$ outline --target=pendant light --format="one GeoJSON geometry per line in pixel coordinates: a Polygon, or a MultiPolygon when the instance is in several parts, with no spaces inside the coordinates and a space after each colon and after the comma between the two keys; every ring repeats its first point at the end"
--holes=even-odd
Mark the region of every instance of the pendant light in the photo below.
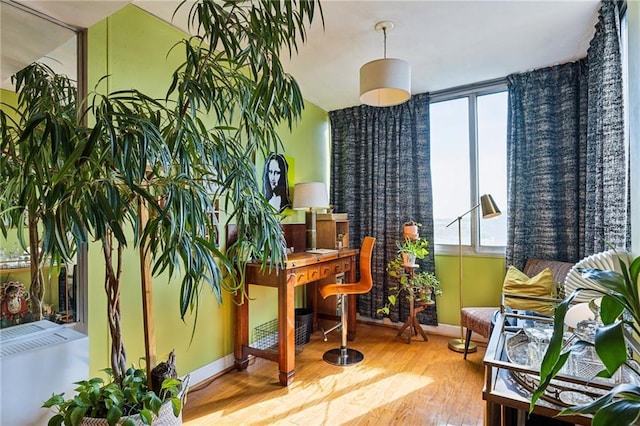
{"type": "Polygon", "coordinates": [[[382,31],[384,36],[384,58],[371,61],[363,65],[360,69],[360,99],[363,104],[379,107],[391,106],[400,104],[411,98],[411,67],[406,61],[399,59],[387,58],[386,49],[387,33],[394,29],[395,25],[392,21],[382,21],[375,24],[376,31],[382,31]]]}

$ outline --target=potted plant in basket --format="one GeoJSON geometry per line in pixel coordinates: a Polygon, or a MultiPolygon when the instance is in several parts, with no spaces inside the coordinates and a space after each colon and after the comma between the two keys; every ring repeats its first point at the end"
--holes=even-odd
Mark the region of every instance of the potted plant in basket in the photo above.
{"type": "MultiPolygon", "coordinates": [[[[564,340],[564,320],[568,309],[574,297],[585,289],[578,289],[556,308],[554,316],[554,332],[542,362],[540,370],[540,384],[532,396],[531,409],[569,358],[571,351],[586,345],[593,346],[604,367],[596,376],[610,379],[624,364],[640,377],[636,364],[629,360],[638,354],[638,336],[640,336],[640,299],[638,291],[640,268],[640,257],[636,257],[628,264],[619,258],[621,272],[588,268],[580,270],[583,277],[597,282],[604,288],[600,290],[590,288],[590,292],[596,291],[602,295],[599,314],[603,325],[597,328],[593,343],[580,340],[566,348],[564,340]],[[630,357],[630,352],[635,354],[630,357]]],[[[625,383],[616,386],[602,396],[588,403],[567,408],[561,411],[560,415],[585,414],[593,415],[592,425],[597,426],[634,424],[640,417],[640,385],[625,383]]]]}
{"type": "MultiPolygon", "coordinates": [[[[104,287],[108,298],[107,314],[111,341],[111,367],[106,370],[112,381],[105,385],[101,377],[80,382],[77,395],[67,400],[56,394],[45,405],[59,410],[49,424],[81,424],[88,415],[104,416],[108,424],[149,424],[168,400],[177,414],[182,408],[177,394],[180,384],[170,364],[154,366],[147,360],[145,369],[128,366],[120,325],[120,287],[125,246],[138,247],[144,276],[167,271],[170,276],[181,271],[180,316],[197,309],[203,284],[207,283],[221,304],[223,291],[244,292],[242,278],[247,255],[279,266],[286,257],[284,239],[278,217],[260,191],[253,160],[257,154],[282,147],[276,131],[284,121],[291,127],[303,110],[303,101],[297,82],[283,70],[279,58],[282,49],[292,52],[314,17],[316,1],[293,4],[268,1],[217,2],[201,0],[192,5],[189,18],[197,35],[181,42],[187,52],[184,63],[175,72],[165,100],[157,100],[135,90],[93,95],[78,104],[71,97],[60,97],[59,103],[75,107],[44,111],[37,92],[59,81],[59,77],[34,64],[19,73],[16,79],[19,101],[16,121],[0,109],[2,165],[2,177],[11,170],[20,170],[17,164],[4,168],[11,161],[35,162],[41,181],[37,189],[18,180],[9,180],[12,192],[41,191],[46,197],[47,220],[42,223],[45,244],[71,236],[72,243],[84,242],[90,237],[100,243],[105,261],[104,287]],[[219,249],[217,237],[220,227],[214,214],[214,200],[222,198],[225,210],[238,227],[238,240],[224,252],[219,249]],[[151,372],[159,368],[167,373],[164,383],[153,385],[151,372]],[[34,140],[44,156],[28,156],[27,140],[34,140]],[[218,124],[207,128],[202,116],[213,115],[218,124]],[[225,46],[221,52],[207,46],[225,46]],[[80,104],[87,109],[75,111],[80,104]]],[[[12,210],[30,208],[23,202],[12,210]]]]}

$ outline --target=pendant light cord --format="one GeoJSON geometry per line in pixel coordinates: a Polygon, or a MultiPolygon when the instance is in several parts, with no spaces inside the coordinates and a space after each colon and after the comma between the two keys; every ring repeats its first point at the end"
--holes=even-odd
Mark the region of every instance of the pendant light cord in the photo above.
{"type": "Polygon", "coordinates": [[[384,40],[384,59],[386,59],[387,55],[387,36],[386,27],[383,27],[382,30],[383,30],[384,40]]]}

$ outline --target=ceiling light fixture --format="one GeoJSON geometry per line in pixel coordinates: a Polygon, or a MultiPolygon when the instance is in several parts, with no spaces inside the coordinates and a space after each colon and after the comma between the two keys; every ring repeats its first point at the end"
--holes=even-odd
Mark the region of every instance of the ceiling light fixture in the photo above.
{"type": "Polygon", "coordinates": [[[360,68],[360,99],[363,104],[379,107],[391,106],[400,104],[411,98],[411,67],[406,61],[399,59],[387,58],[386,49],[387,33],[395,28],[395,24],[390,21],[382,21],[375,24],[376,31],[382,31],[384,35],[384,58],[372,61],[365,64],[360,68]]]}

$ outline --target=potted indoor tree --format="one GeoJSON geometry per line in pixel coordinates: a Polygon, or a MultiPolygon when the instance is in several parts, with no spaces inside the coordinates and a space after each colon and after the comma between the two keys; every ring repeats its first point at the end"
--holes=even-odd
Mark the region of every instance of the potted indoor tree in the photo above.
{"type": "MultiPolygon", "coordinates": [[[[628,263],[619,258],[621,272],[588,268],[581,270],[582,276],[600,284],[602,289],[588,288],[589,293],[597,292],[603,295],[598,312],[603,325],[596,329],[594,342],[578,341],[568,347],[563,340],[564,334],[564,320],[570,304],[579,293],[588,289],[579,289],[557,306],[554,316],[554,331],[540,368],[540,384],[532,396],[531,409],[568,360],[572,350],[588,345],[593,346],[604,367],[598,374],[599,377],[611,378],[623,364],[640,376],[634,364],[630,362],[629,349],[637,353],[638,347],[637,339],[640,334],[640,299],[638,291],[640,268],[640,256],[628,263]]],[[[633,384],[620,384],[592,402],[563,409],[560,415],[593,414],[593,426],[618,425],[633,425],[640,417],[640,387],[633,384]]]]}
{"type": "MultiPolygon", "coordinates": [[[[41,189],[17,181],[10,188],[17,193],[43,190],[52,219],[42,222],[45,256],[52,238],[71,235],[74,244],[92,238],[101,244],[106,266],[104,284],[108,301],[107,311],[111,343],[110,383],[103,386],[101,379],[91,379],[80,386],[78,395],[67,401],[57,394],[46,405],[60,409],[51,422],[78,425],[86,414],[105,413],[110,425],[123,420],[130,425],[134,420],[120,418],[139,410],[141,422],[148,423],[158,413],[163,398],[172,401],[174,413],[181,410],[175,391],[179,384],[170,377],[161,389],[152,394],[150,361],[146,371],[128,366],[120,328],[120,287],[124,247],[139,247],[141,263],[155,274],[181,272],[180,316],[197,309],[202,286],[207,283],[221,304],[223,291],[243,292],[242,272],[247,255],[278,267],[286,257],[284,238],[276,212],[260,192],[253,162],[257,153],[266,153],[281,146],[277,130],[283,123],[291,127],[303,110],[303,99],[296,81],[283,70],[279,57],[282,51],[292,54],[300,38],[306,39],[305,27],[313,21],[317,1],[294,3],[241,1],[220,3],[202,0],[193,5],[189,15],[196,36],[183,40],[186,60],[175,72],[165,100],[156,100],[136,90],[92,94],[84,103],[67,96],[58,100],[69,108],[43,111],[37,92],[60,77],[47,72],[36,74],[37,64],[20,72],[16,80],[20,99],[16,113],[25,115],[17,121],[1,111],[3,161],[23,159],[29,149],[25,141],[34,139],[45,156],[26,156],[42,173],[41,189]],[[223,253],[216,239],[221,228],[214,213],[215,199],[221,199],[225,210],[238,227],[238,240],[223,253]],[[139,407],[129,411],[131,399],[141,400],[140,395],[150,395],[139,407]],[[218,123],[209,129],[202,119],[211,114],[218,123]],[[26,97],[23,93],[33,91],[37,95],[26,97]],[[77,112],[78,105],[86,105],[86,109],[77,112]]],[[[27,212],[30,206],[20,202],[11,210],[27,212]]],[[[3,179],[19,165],[1,170],[3,179]]]]}

